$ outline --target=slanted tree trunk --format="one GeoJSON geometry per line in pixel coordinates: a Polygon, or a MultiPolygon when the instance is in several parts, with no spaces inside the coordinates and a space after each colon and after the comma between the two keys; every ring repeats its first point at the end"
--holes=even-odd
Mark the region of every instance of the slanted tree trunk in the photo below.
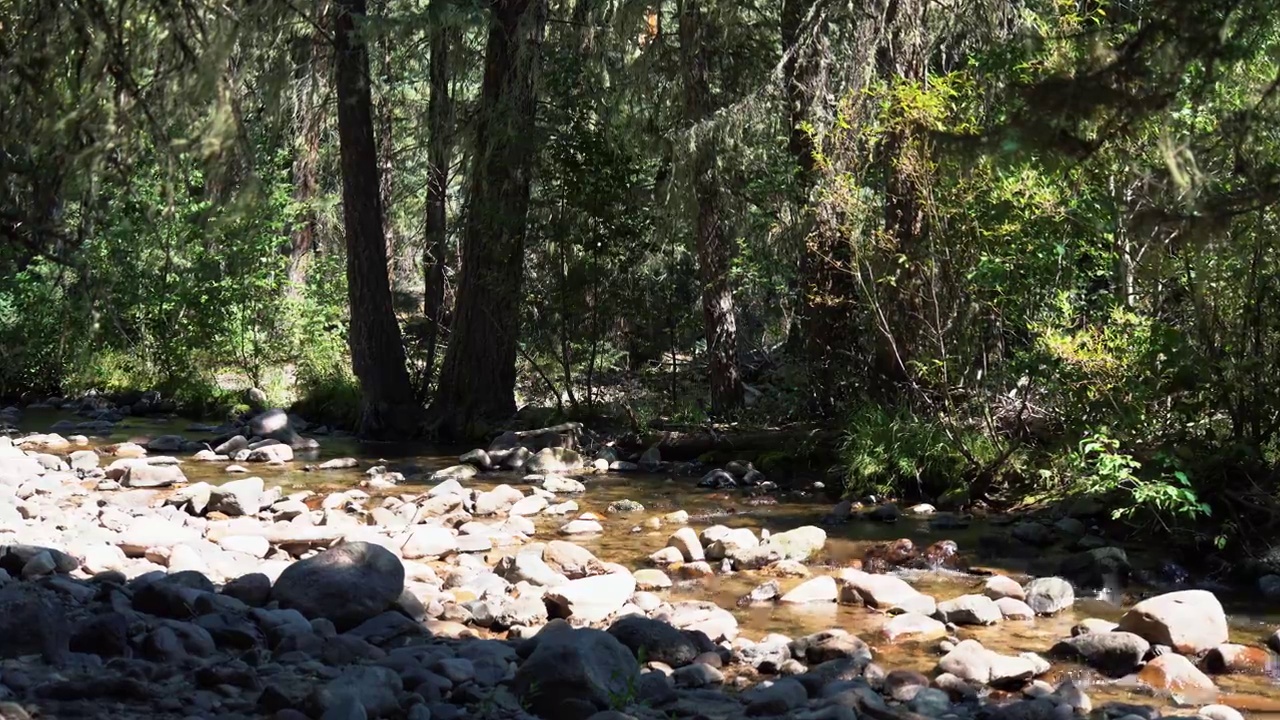
{"type": "Polygon", "coordinates": [[[430,82],[428,172],[425,233],[426,241],[423,263],[425,274],[424,311],[427,322],[425,342],[428,386],[434,371],[440,334],[444,320],[444,302],[447,238],[446,212],[454,121],[452,99],[450,93],[450,49],[458,33],[449,29],[442,16],[446,0],[432,0],[429,75],[430,82]]]}
{"type": "Polygon", "coordinates": [[[300,216],[291,229],[289,258],[287,269],[290,292],[297,293],[305,283],[310,255],[316,247],[318,231],[317,214],[314,207],[319,190],[319,157],[321,133],[326,112],[325,93],[325,76],[328,71],[328,56],[330,52],[323,25],[327,14],[323,3],[317,3],[316,26],[295,40],[295,91],[294,114],[297,136],[297,145],[292,165],[293,199],[301,209],[300,216]]]}
{"type": "Polygon", "coordinates": [[[468,205],[461,249],[461,270],[455,315],[433,410],[441,433],[453,436],[475,435],[487,429],[489,423],[505,420],[515,412],[514,391],[524,262],[524,243],[531,176],[536,150],[535,130],[536,92],[548,6],[546,0],[495,0],[489,4],[490,23],[480,101],[476,119],[475,154],[467,199],[468,205]]]}
{"type": "Polygon", "coordinates": [[[350,318],[349,341],[354,370],[360,382],[362,394],[359,432],[362,436],[380,438],[410,435],[417,422],[398,323],[394,313],[388,275],[373,124],[367,43],[355,32],[356,18],[366,13],[366,0],[339,0],[334,24],[336,80],[350,318]]]}
{"type": "Polygon", "coordinates": [[[742,405],[743,389],[737,366],[736,347],[737,340],[735,306],[729,274],[734,246],[722,220],[723,204],[716,164],[715,134],[706,122],[711,117],[713,109],[708,64],[709,54],[707,24],[699,0],[683,0],[680,10],[680,52],[684,84],[685,118],[694,136],[692,166],[696,213],[696,251],[702,288],[701,293],[710,371],[711,411],[716,414],[726,413],[742,405]]]}

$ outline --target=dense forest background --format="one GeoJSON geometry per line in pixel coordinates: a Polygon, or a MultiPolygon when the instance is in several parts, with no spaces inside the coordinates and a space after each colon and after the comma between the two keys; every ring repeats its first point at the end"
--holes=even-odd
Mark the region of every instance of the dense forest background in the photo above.
{"type": "Polygon", "coordinates": [[[0,396],[159,389],[193,413],[236,412],[245,387],[262,387],[274,402],[372,437],[477,435],[503,426],[524,405],[638,429],[657,423],[748,429],[800,422],[840,431],[841,472],[850,491],[905,494],[958,503],[1084,493],[1102,497],[1139,530],[1195,528],[1194,542],[1247,545],[1274,535],[1280,402],[1280,244],[1276,236],[1280,167],[1280,12],[1264,0],[331,0],[260,3],[193,0],[71,0],[0,6],[0,396]]]}

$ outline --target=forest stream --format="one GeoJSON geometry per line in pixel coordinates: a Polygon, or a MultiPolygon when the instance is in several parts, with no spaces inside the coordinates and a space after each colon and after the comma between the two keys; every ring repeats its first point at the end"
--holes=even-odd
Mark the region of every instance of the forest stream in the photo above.
{"type": "MultiPolygon", "coordinates": [[[[664,546],[674,527],[653,519],[681,509],[687,512],[695,530],[718,524],[775,533],[806,525],[821,525],[831,506],[821,493],[779,493],[776,501],[752,501],[739,490],[696,489],[697,478],[643,472],[574,474],[586,484],[586,492],[575,497],[580,511],[598,514],[604,532],[569,538],[601,559],[635,570],[651,566],[647,556],[664,546]],[[644,510],[611,513],[609,505],[622,500],[637,501],[644,510]]],[[[753,571],[725,572],[719,568],[712,576],[674,581],[673,587],[655,591],[666,600],[711,600],[737,617],[740,635],[756,640],[774,632],[794,637],[840,627],[866,640],[874,650],[875,661],[885,668],[933,673],[940,655],[937,641],[889,643],[878,632],[889,616],[863,607],[829,602],[794,605],[769,603],[740,606],[738,600],[768,578],[753,571]]],[[[1045,560],[1040,552],[976,558],[979,537],[1009,524],[1012,518],[996,516],[975,519],[965,527],[937,530],[929,517],[904,514],[895,524],[860,520],[825,526],[827,540],[819,555],[806,562],[812,578],[850,565],[879,544],[907,537],[920,549],[940,540],[953,540],[973,568],[965,572],[946,569],[901,569],[893,571],[918,589],[941,600],[982,591],[985,577],[997,572],[1024,582],[1033,564],[1045,560]]],[[[347,436],[323,437],[317,450],[301,451],[293,461],[276,466],[255,465],[250,472],[287,492],[312,491],[315,498],[361,486],[369,467],[381,465],[408,478],[392,490],[374,494],[418,495],[429,487],[431,472],[455,465],[463,448],[361,443],[347,436]],[[321,461],[341,457],[356,458],[357,468],[314,470],[321,461]]],[[[1195,578],[1180,586],[1114,588],[1108,597],[1078,597],[1073,607],[1057,615],[1029,620],[1006,620],[990,626],[961,625],[955,632],[959,639],[976,638],[987,648],[1010,655],[1029,651],[1043,655],[1086,617],[1115,621],[1135,599],[1195,585],[1195,578]]],[[[1169,707],[1204,704],[1188,694],[1157,694],[1123,681],[1110,680],[1083,666],[1057,661],[1045,679],[1055,682],[1069,677],[1098,701],[1156,704],[1169,707]]],[[[1260,716],[1280,717],[1280,686],[1274,657],[1260,674],[1231,674],[1214,676],[1220,692],[1217,701],[1260,716]]],[[[1232,642],[1256,647],[1280,622],[1280,612],[1253,594],[1212,587],[1227,610],[1232,642]]],[[[178,420],[127,419],[105,436],[92,439],[94,447],[128,441],[143,444],[160,435],[180,434],[192,440],[206,439],[213,428],[178,420]]],[[[188,481],[218,485],[230,479],[224,462],[191,462],[181,464],[188,481]]],[[[523,472],[484,472],[464,482],[468,487],[483,492],[505,484],[521,488],[523,472]]],[[[41,432],[70,415],[56,411],[31,410],[22,417],[21,429],[41,432]]],[[[535,515],[536,537],[553,537],[567,518],[535,515]]],[[[1153,565],[1160,559],[1156,548],[1126,548],[1153,565]]],[[[520,547],[494,547],[485,559],[489,565],[520,547]]],[[[781,578],[782,593],[801,583],[804,578],[781,578]]]]}

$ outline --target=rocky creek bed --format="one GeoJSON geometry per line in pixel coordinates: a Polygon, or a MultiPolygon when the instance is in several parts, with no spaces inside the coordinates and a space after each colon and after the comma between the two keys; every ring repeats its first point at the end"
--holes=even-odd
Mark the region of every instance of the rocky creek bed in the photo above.
{"type": "Polygon", "coordinates": [[[1095,601],[1083,589],[1137,574],[1123,554],[1076,521],[1017,521],[999,531],[1042,576],[964,570],[965,521],[922,508],[836,506],[745,494],[771,486],[753,467],[731,464],[688,479],[654,452],[626,459],[604,447],[584,457],[552,436],[505,434],[487,448],[447,457],[406,454],[382,464],[352,444],[276,411],[218,427],[132,421],[122,409],[93,398],[0,411],[0,424],[26,429],[0,441],[0,717],[551,718],[810,718],[1066,720],[1071,717],[1150,718],[1176,714],[1222,720],[1280,712],[1273,654],[1280,642],[1267,618],[1228,613],[1213,592],[1191,588],[1158,593],[1126,607],[1095,601]],[[1070,551],[1046,563],[1047,548],[1066,544],[1070,551]],[[910,526],[917,543],[897,539],[910,526]]]}

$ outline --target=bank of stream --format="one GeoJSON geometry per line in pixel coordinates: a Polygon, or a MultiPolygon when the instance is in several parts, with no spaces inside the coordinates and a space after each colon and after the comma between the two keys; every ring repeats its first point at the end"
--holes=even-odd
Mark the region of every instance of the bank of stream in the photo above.
{"type": "MultiPolygon", "coordinates": [[[[635,569],[649,567],[648,556],[665,545],[675,526],[652,527],[648,519],[684,509],[697,530],[716,523],[774,533],[821,522],[832,508],[823,495],[801,482],[763,502],[749,498],[742,489],[716,490],[695,488],[697,478],[663,473],[611,472],[574,475],[586,484],[586,492],[574,497],[581,511],[599,515],[603,533],[569,538],[604,560],[635,569]],[[610,512],[610,505],[622,500],[638,501],[643,511],[610,512]]],[[[879,544],[907,537],[920,549],[940,540],[952,540],[975,571],[964,572],[946,569],[902,569],[894,572],[923,592],[941,600],[981,591],[987,574],[1001,572],[1021,582],[1046,561],[1042,552],[981,555],[978,550],[984,535],[1007,533],[1008,517],[975,517],[964,527],[938,529],[929,517],[904,515],[894,523],[860,520],[824,525],[828,538],[820,555],[806,563],[813,577],[851,566],[879,544]]],[[[676,581],[672,588],[656,591],[663,598],[709,600],[734,613],[743,636],[756,640],[772,632],[797,637],[831,628],[842,628],[861,637],[874,648],[876,662],[888,669],[913,669],[931,675],[940,657],[938,641],[892,644],[878,634],[888,616],[861,606],[832,603],[801,605],[763,604],[739,607],[737,600],[770,577],[752,571],[718,572],[711,577],[676,581]]],[[[361,486],[370,467],[381,465],[406,477],[405,482],[381,494],[415,495],[429,488],[431,472],[458,464],[458,455],[468,449],[396,444],[366,444],[341,435],[325,435],[316,450],[299,452],[293,461],[280,466],[252,465],[250,472],[287,491],[308,490],[320,495],[361,486]],[[330,458],[355,457],[357,467],[328,470],[309,469],[330,458]]],[[[975,638],[988,648],[1004,654],[1044,653],[1086,617],[1116,621],[1133,599],[1172,587],[1130,586],[1096,597],[1078,597],[1074,607],[1058,615],[1025,621],[1007,620],[991,626],[960,626],[955,634],[961,639],[975,638]]],[[[1280,717],[1280,687],[1274,662],[1264,673],[1215,676],[1220,702],[1247,711],[1252,717],[1280,717]]],[[[1232,642],[1259,647],[1280,623],[1280,610],[1251,594],[1214,588],[1227,610],[1232,642]]],[[[1168,695],[1154,697],[1143,689],[1113,681],[1084,666],[1056,661],[1048,681],[1071,678],[1098,702],[1115,701],[1173,706],[1204,704],[1193,698],[1168,695]]],[[[116,425],[107,436],[91,438],[94,446],[129,441],[143,443],[160,435],[177,434],[196,441],[211,437],[210,428],[175,419],[129,419],[116,425]]],[[[189,481],[219,484],[239,477],[226,472],[227,462],[186,462],[181,466],[189,481]]],[[[522,473],[484,472],[464,482],[467,486],[488,491],[503,484],[522,487],[522,473]]],[[[64,412],[33,410],[23,414],[21,430],[44,432],[61,419],[79,419],[64,412]]],[[[553,537],[566,518],[542,515],[533,517],[539,537],[553,537]]],[[[1151,565],[1160,559],[1158,548],[1132,548],[1151,565]]],[[[783,593],[802,582],[803,578],[779,579],[783,593]]],[[[491,550],[489,564],[499,555],[517,551],[516,547],[491,550]]]]}

